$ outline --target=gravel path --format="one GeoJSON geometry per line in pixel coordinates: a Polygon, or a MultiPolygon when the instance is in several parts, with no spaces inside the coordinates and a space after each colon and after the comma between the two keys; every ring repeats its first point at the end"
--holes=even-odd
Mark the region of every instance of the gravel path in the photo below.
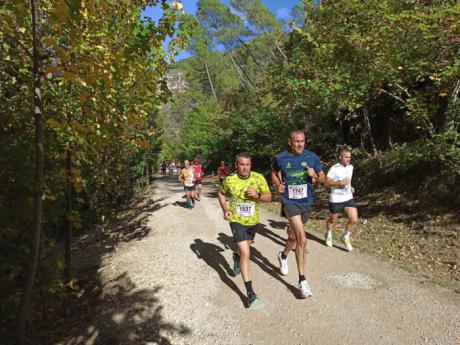
{"type": "Polygon", "coordinates": [[[257,235],[252,253],[253,285],[263,304],[254,310],[247,310],[243,303],[245,289],[241,277],[232,277],[230,268],[232,239],[228,224],[223,220],[213,185],[205,185],[202,199],[192,211],[185,209],[181,186],[171,177],[156,179],[154,192],[149,192],[156,204],[155,211],[144,215],[149,232],[148,236],[120,245],[111,257],[106,258],[100,277],[104,282],[102,303],[88,319],[85,333],[68,339],[60,344],[208,344],[212,345],[265,344],[281,345],[288,344],[460,344],[460,298],[456,293],[431,284],[391,265],[359,252],[347,253],[340,247],[328,248],[314,235],[309,234],[306,275],[315,297],[305,300],[297,299],[297,276],[294,253],[288,257],[290,274],[285,278],[278,275],[276,256],[286,237],[283,218],[264,209],[261,210],[262,231],[257,235]]]}

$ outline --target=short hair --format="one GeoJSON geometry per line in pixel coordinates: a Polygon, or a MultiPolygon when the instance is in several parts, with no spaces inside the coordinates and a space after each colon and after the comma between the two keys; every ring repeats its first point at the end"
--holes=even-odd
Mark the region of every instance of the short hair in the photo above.
{"type": "Polygon", "coordinates": [[[251,157],[248,153],[244,152],[240,153],[238,153],[235,157],[235,163],[236,161],[237,163],[240,158],[244,158],[251,159],[251,157]]]}
{"type": "Polygon", "coordinates": [[[347,152],[351,153],[352,151],[349,147],[343,146],[339,148],[337,152],[337,157],[338,157],[344,153],[347,152]]]}
{"type": "Polygon", "coordinates": [[[305,136],[305,134],[302,130],[296,129],[292,130],[289,131],[289,136],[290,140],[292,138],[294,134],[301,134],[305,136]]]}

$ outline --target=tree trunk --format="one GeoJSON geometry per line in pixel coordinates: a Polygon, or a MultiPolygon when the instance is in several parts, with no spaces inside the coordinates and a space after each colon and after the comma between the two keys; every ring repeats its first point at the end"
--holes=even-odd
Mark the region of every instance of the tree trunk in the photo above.
{"type": "MultiPolygon", "coordinates": [[[[66,168],[67,180],[67,208],[66,212],[67,216],[67,220],[65,236],[65,260],[64,275],[65,279],[69,279],[71,275],[71,249],[73,233],[73,222],[71,217],[73,213],[73,198],[72,175],[72,147],[69,142],[69,146],[67,150],[66,168]]],[[[71,118],[69,114],[68,121],[69,126],[70,124],[71,118]]]]}
{"type": "Polygon", "coordinates": [[[245,71],[242,67],[236,60],[233,56],[233,54],[229,49],[229,53],[232,58],[232,61],[238,66],[240,70],[243,74],[244,76],[254,88],[256,88],[255,84],[253,82],[249,77],[245,71]]]}
{"type": "Polygon", "coordinates": [[[228,50],[227,50],[230,56],[232,64],[238,79],[242,87],[246,90],[246,85],[245,87],[241,74],[240,76],[240,71],[238,69],[236,65],[236,63],[231,52],[228,50]]]}
{"type": "MultiPolygon", "coordinates": [[[[284,59],[286,62],[288,59],[287,57],[281,48],[276,41],[275,39],[274,41],[273,41],[276,48],[281,55],[284,59]]],[[[263,31],[268,38],[270,36],[268,32],[264,29],[263,30],[263,31]]]]}
{"type": "Polygon", "coordinates": [[[363,108],[363,117],[364,123],[366,130],[367,135],[371,144],[372,149],[374,154],[374,157],[379,158],[378,153],[371,130],[370,119],[369,121],[368,113],[366,108],[363,108]]]}
{"type": "Polygon", "coordinates": [[[261,66],[261,65],[257,60],[253,54],[252,51],[247,45],[241,38],[238,38],[241,44],[244,46],[248,53],[249,54],[256,65],[257,66],[261,66]]]}
{"type": "Polygon", "coordinates": [[[21,301],[16,320],[16,340],[17,344],[21,345],[30,343],[26,335],[26,326],[27,314],[32,292],[34,282],[37,270],[40,245],[40,235],[42,223],[42,207],[44,164],[44,126],[42,114],[42,107],[40,69],[39,43],[37,35],[36,10],[35,0],[30,0],[30,6],[32,26],[33,66],[33,91],[34,95],[33,100],[35,131],[35,184],[33,196],[34,203],[32,236],[32,240],[24,289],[21,297],[21,301]]]}
{"type": "Polygon", "coordinates": [[[209,71],[207,64],[205,62],[205,67],[208,79],[212,92],[214,98],[217,103],[217,98],[216,94],[211,77],[209,71]]]}

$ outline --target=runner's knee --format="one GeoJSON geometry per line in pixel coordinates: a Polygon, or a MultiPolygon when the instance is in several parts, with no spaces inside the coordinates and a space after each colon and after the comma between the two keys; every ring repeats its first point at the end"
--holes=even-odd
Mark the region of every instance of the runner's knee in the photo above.
{"type": "Polygon", "coordinates": [[[350,219],[349,217],[348,223],[351,225],[356,225],[357,223],[357,218],[351,217],[350,219]]]}
{"type": "Polygon", "coordinates": [[[247,249],[240,249],[239,253],[240,255],[240,259],[243,260],[249,260],[250,254],[250,250],[249,248],[247,249]]]}

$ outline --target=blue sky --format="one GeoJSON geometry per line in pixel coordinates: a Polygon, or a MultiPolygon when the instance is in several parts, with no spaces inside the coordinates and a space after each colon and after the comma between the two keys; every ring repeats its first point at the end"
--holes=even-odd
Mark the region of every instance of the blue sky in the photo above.
{"type": "MultiPolygon", "coordinates": [[[[285,20],[289,19],[289,13],[291,8],[295,5],[300,3],[300,0],[262,0],[262,2],[277,18],[281,20],[285,20]]],[[[155,20],[159,19],[161,16],[161,10],[158,6],[147,8],[142,14],[142,16],[148,16],[155,20]]],[[[196,4],[199,0],[181,0],[182,3],[186,12],[192,14],[196,12],[196,4]]],[[[177,61],[181,59],[189,56],[187,52],[182,52],[175,60],[177,61]]],[[[222,3],[228,6],[230,2],[226,0],[222,0],[222,3]]]]}

